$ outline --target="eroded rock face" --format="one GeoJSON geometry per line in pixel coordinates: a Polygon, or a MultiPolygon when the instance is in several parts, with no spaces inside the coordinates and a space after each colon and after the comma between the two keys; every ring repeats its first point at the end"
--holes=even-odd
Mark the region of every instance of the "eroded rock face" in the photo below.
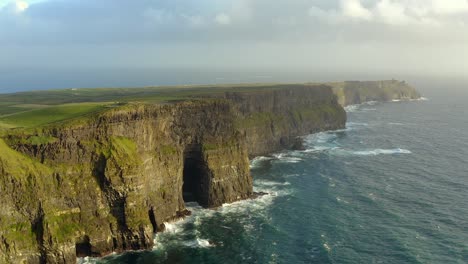
{"type": "Polygon", "coordinates": [[[403,100],[418,99],[422,96],[417,91],[417,90],[404,81],[392,80],[388,80],[386,81],[349,81],[341,83],[336,83],[332,84],[334,93],[337,95],[338,101],[342,106],[357,104],[372,101],[377,101],[382,102],[396,100],[403,100]]]}
{"type": "Polygon", "coordinates": [[[164,105],[151,105],[131,104],[105,112],[88,121],[43,129],[34,133],[15,133],[0,140],[0,189],[2,200],[0,207],[0,263],[74,263],[77,256],[102,256],[112,252],[152,248],[154,232],[164,229],[163,223],[187,215],[185,201],[194,200],[206,207],[213,207],[251,197],[253,193],[252,180],[249,170],[249,156],[264,154],[297,145],[297,137],[308,133],[345,127],[346,115],[328,86],[290,86],[255,92],[230,92],[207,99],[182,102],[164,105]],[[40,144],[33,144],[32,137],[41,137],[40,144]]]}
{"type": "Polygon", "coordinates": [[[250,157],[268,154],[278,150],[294,148],[298,146],[298,137],[316,132],[344,128],[346,121],[346,113],[338,103],[336,97],[328,85],[285,85],[285,87],[280,86],[273,90],[266,90],[249,93],[242,93],[230,92],[223,95],[226,99],[233,101],[237,116],[236,122],[239,129],[246,137],[250,157]]]}

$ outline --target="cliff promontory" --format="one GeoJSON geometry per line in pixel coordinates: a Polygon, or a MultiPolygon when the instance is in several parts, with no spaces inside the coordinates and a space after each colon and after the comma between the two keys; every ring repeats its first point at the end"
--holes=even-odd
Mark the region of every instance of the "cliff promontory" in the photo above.
{"type": "Polygon", "coordinates": [[[271,85],[210,88],[200,87],[193,88],[102,90],[102,102],[96,100],[93,90],[54,91],[34,94],[44,103],[32,102],[30,93],[5,95],[3,100],[16,103],[11,108],[32,108],[15,113],[5,106],[0,109],[0,126],[1,130],[0,151],[0,263],[75,263],[77,256],[103,256],[112,252],[152,248],[154,233],[164,230],[164,223],[191,214],[185,207],[185,202],[194,201],[207,208],[254,197],[248,158],[295,146],[300,136],[320,131],[343,128],[346,121],[346,114],[341,105],[369,100],[387,100],[395,98],[412,98],[417,94],[405,88],[397,88],[398,94],[390,94],[377,82],[364,85],[353,83],[341,86],[319,85],[271,85]]]}
{"type": "Polygon", "coordinates": [[[421,96],[414,88],[404,81],[392,80],[386,80],[384,81],[368,81],[364,82],[358,81],[349,81],[338,83],[333,83],[329,84],[333,87],[333,92],[337,95],[339,103],[344,106],[348,105],[359,104],[370,101],[378,101],[382,102],[396,100],[407,100],[420,98],[421,96]]]}

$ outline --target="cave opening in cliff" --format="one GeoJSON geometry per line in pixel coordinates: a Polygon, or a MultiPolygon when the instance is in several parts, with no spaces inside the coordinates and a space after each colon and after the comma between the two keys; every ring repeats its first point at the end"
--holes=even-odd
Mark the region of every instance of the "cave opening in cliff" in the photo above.
{"type": "Polygon", "coordinates": [[[206,170],[204,164],[203,153],[200,145],[196,144],[188,146],[184,153],[183,183],[183,196],[184,202],[197,202],[201,205],[206,205],[206,192],[204,192],[204,180],[206,177],[206,170]]]}

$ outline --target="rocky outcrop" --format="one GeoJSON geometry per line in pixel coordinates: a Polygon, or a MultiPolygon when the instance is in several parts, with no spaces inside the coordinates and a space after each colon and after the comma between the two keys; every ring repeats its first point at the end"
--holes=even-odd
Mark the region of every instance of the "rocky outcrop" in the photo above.
{"type": "Polygon", "coordinates": [[[250,157],[297,146],[299,136],[324,130],[344,128],[347,114],[339,104],[335,92],[343,105],[364,100],[412,97],[405,92],[390,96],[385,92],[362,93],[362,89],[351,83],[332,88],[326,85],[282,85],[236,89],[186,101],[157,105],[138,103],[129,103],[86,119],[72,120],[68,123],[29,130],[9,131],[0,140],[0,191],[2,199],[0,206],[0,263],[74,263],[77,256],[102,256],[112,252],[152,248],[154,233],[164,229],[164,223],[190,214],[185,207],[185,202],[196,201],[204,207],[214,207],[254,196],[249,166],[250,157]]]}
{"type": "Polygon", "coordinates": [[[237,115],[236,122],[240,131],[245,135],[250,157],[264,155],[278,150],[294,148],[297,144],[299,135],[301,136],[321,131],[344,128],[346,121],[346,114],[342,107],[338,104],[336,98],[328,85],[278,85],[269,90],[261,90],[249,93],[239,92],[226,92],[223,97],[233,102],[237,115]]]}
{"type": "Polygon", "coordinates": [[[107,112],[88,122],[57,128],[46,129],[35,135],[11,135],[1,142],[0,162],[2,202],[0,208],[1,262],[52,263],[73,263],[77,256],[95,255],[100,256],[116,251],[151,248],[154,232],[163,229],[163,223],[187,215],[184,198],[190,198],[207,207],[213,207],[252,196],[252,181],[249,171],[249,162],[244,137],[235,129],[232,108],[228,101],[195,101],[169,105],[129,105],[117,110],[107,112]]]}
{"type": "Polygon", "coordinates": [[[402,100],[419,99],[421,96],[414,88],[404,81],[390,80],[384,81],[349,81],[338,83],[333,83],[329,84],[333,87],[333,92],[337,95],[338,101],[342,106],[357,104],[370,101],[378,101],[382,102],[396,100],[402,100]]]}

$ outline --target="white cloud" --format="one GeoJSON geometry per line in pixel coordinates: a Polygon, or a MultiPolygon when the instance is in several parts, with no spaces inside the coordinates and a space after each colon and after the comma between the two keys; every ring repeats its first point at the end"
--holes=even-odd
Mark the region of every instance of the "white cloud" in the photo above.
{"type": "Polygon", "coordinates": [[[215,22],[221,25],[227,25],[231,24],[231,17],[228,15],[224,13],[218,13],[215,18],[215,22]]]}
{"type": "Polygon", "coordinates": [[[449,15],[454,14],[467,13],[468,11],[468,1],[466,0],[432,0],[431,2],[432,10],[434,13],[439,14],[449,15]]]}
{"type": "Polygon", "coordinates": [[[393,26],[418,25],[428,25],[432,26],[451,25],[463,26],[468,18],[468,0],[377,0],[366,7],[362,4],[360,0],[341,0],[339,8],[330,10],[324,10],[314,6],[309,9],[309,15],[326,22],[333,23],[345,23],[351,20],[364,22],[381,23],[393,26]]]}
{"type": "Polygon", "coordinates": [[[371,11],[366,8],[361,4],[360,0],[341,0],[341,6],[343,14],[348,17],[356,19],[368,20],[372,19],[373,15],[371,11]]]}
{"type": "Polygon", "coordinates": [[[390,0],[382,0],[378,2],[375,8],[375,12],[378,17],[380,17],[383,22],[392,25],[403,25],[408,24],[414,22],[413,19],[406,14],[406,10],[404,5],[399,2],[395,2],[390,0]]]}
{"type": "Polygon", "coordinates": [[[29,8],[29,4],[25,1],[21,0],[16,0],[15,5],[17,13],[18,12],[22,12],[29,8]]]}

